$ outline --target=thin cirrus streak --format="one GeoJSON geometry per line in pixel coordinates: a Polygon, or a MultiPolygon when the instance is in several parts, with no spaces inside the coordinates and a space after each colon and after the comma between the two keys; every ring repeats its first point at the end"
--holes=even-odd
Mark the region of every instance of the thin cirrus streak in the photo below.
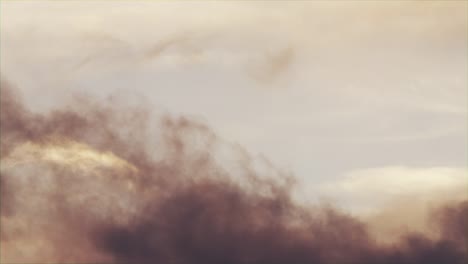
{"type": "Polygon", "coordinates": [[[290,176],[282,173],[272,177],[252,166],[253,158],[237,152],[234,147],[230,150],[233,157],[242,156],[232,169],[217,158],[222,141],[205,126],[185,118],[164,117],[151,119],[144,115],[138,118],[128,109],[111,110],[102,107],[74,110],[66,109],[53,111],[46,115],[33,113],[24,106],[13,87],[2,80],[1,93],[1,234],[1,261],[8,263],[175,263],[186,264],[211,263],[254,264],[319,263],[376,263],[464,263],[468,261],[466,224],[468,208],[467,200],[441,206],[430,214],[437,228],[437,235],[431,236],[423,232],[406,232],[390,245],[376,242],[376,238],[368,231],[368,224],[362,220],[333,207],[311,208],[293,201],[290,176]],[[159,132],[153,134],[147,123],[153,123],[159,132]]]}

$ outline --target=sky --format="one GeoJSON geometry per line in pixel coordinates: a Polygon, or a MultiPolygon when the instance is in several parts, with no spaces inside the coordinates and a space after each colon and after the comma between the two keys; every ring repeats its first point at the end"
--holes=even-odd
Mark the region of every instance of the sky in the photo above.
{"type": "Polygon", "coordinates": [[[466,167],[467,161],[468,2],[464,1],[247,1],[140,1],[2,1],[0,5],[0,61],[1,75],[21,91],[28,106],[36,111],[43,112],[66,106],[75,94],[86,94],[101,100],[113,95],[123,96],[131,104],[137,105],[142,102],[153,110],[191,117],[208,125],[223,139],[241,145],[255,156],[264,156],[277,166],[294,173],[299,180],[301,192],[309,199],[332,199],[344,206],[362,210],[390,201],[396,197],[423,197],[453,196],[464,191],[468,180],[466,167]]]}

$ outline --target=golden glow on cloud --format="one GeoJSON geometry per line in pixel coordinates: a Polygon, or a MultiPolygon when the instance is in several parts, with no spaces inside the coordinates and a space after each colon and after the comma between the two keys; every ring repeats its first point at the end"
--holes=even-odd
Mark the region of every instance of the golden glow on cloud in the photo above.
{"type": "Polygon", "coordinates": [[[27,142],[20,145],[15,148],[12,153],[2,160],[2,167],[10,167],[25,163],[44,162],[66,166],[71,168],[90,171],[96,168],[110,168],[120,170],[128,170],[132,172],[137,172],[137,168],[127,161],[108,151],[104,152],[96,150],[85,144],[69,140],[60,140],[42,144],[31,142],[27,142]]]}

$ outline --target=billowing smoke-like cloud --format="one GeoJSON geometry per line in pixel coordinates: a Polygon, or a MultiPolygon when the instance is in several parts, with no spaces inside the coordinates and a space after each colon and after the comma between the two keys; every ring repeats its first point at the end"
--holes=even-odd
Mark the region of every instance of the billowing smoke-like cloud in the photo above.
{"type": "Polygon", "coordinates": [[[369,232],[366,223],[332,207],[313,209],[298,205],[291,196],[293,178],[266,165],[263,169],[243,151],[224,143],[205,126],[185,118],[163,117],[159,119],[153,118],[144,110],[102,106],[87,102],[74,109],[57,110],[45,115],[35,114],[26,108],[12,86],[2,80],[1,91],[1,234],[1,261],[9,263],[161,263],[194,264],[224,263],[228,264],[353,263],[408,263],[464,263],[468,262],[467,241],[467,221],[468,205],[466,201],[445,205],[431,214],[437,231],[437,236],[408,232],[392,245],[380,245],[369,232]]]}

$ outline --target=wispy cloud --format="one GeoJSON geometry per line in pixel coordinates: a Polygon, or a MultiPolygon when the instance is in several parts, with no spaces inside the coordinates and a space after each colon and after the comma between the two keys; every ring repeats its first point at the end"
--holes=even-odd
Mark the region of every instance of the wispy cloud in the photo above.
{"type": "Polygon", "coordinates": [[[411,200],[430,201],[444,200],[447,201],[467,198],[466,189],[468,185],[468,169],[464,168],[444,167],[418,167],[392,166],[390,167],[372,168],[355,170],[348,173],[341,178],[324,183],[318,186],[317,190],[326,197],[346,203],[348,205],[353,204],[358,205],[367,210],[373,210],[392,203],[411,200]]]}

